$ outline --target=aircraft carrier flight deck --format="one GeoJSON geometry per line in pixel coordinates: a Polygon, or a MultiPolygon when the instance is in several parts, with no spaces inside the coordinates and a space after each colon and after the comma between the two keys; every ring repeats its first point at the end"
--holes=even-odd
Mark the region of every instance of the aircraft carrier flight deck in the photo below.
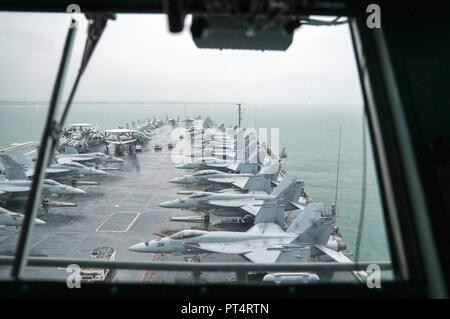
{"type": "MultiPolygon", "coordinates": [[[[183,229],[245,231],[253,225],[249,224],[223,222],[223,218],[211,215],[210,223],[200,222],[169,221],[170,217],[183,216],[200,216],[200,213],[190,210],[171,209],[158,207],[159,203],[181,197],[177,191],[199,189],[199,187],[186,186],[169,183],[170,179],[193,172],[176,169],[171,157],[171,151],[168,146],[173,128],[167,125],[154,130],[151,143],[145,146],[141,152],[123,155],[124,163],[109,164],[108,175],[99,179],[91,178],[91,181],[99,181],[99,185],[75,185],[84,190],[86,194],[71,196],[59,196],[50,200],[76,203],[76,207],[53,207],[41,208],[37,217],[47,224],[34,226],[30,256],[78,258],[89,258],[94,250],[99,247],[112,247],[114,252],[113,256],[115,260],[151,261],[155,262],[168,261],[186,262],[186,255],[166,254],[141,254],[128,250],[128,247],[136,243],[155,238],[154,233],[169,235],[183,229]],[[157,144],[163,145],[163,149],[158,151],[153,148],[157,144]]],[[[125,270],[113,270],[105,276],[105,281],[120,282],[165,283],[191,283],[195,281],[191,272],[125,270]]],[[[68,275],[65,268],[39,267],[27,267],[25,277],[34,280],[52,280],[65,281],[68,275]]],[[[13,256],[20,233],[21,227],[8,226],[0,230],[0,255],[13,256]]],[[[199,283],[236,282],[235,273],[205,272],[200,275],[199,283]]],[[[222,254],[201,255],[201,262],[249,262],[238,255],[222,254]]],[[[35,144],[31,142],[9,146],[5,152],[20,150],[29,155],[33,153],[35,144]]],[[[355,281],[355,277],[348,273],[321,274],[321,279],[338,280],[355,281]]],[[[9,278],[11,270],[11,266],[0,266],[0,278],[9,278]]],[[[9,210],[24,213],[24,202],[13,206],[8,206],[9,210]]],[[[288,215],[288,224],[298,215],[297,210],[288,215]]]]}

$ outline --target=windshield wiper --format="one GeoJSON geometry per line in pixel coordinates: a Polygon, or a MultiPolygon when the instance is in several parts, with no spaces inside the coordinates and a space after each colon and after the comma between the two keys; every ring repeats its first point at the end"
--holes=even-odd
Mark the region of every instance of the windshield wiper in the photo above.
{"type": "Polygon", "coordinates": [[[25,215],[15,257],[11,275],[15,279],[20,279],[27,262],[30,240],[32,237],[33,223],[39,203],[39,198],[41,197],[42,183],[45,171],[59,138],[66,118],[81,77],[104,30],[109,19],[115,19],[115,14],[109,13],[85,13],[86,17],[89,21],[88,30],[88,35],[85,46],[82,61],[68,100],[66,104],[61,118],[58,122],[55,117],[59,107],[59,103],[70,57],[76,33],[77,21],[72,16],[66,39],[52,94],[44,130],[38,155],[32,186],[26,206],[25,215]]]}

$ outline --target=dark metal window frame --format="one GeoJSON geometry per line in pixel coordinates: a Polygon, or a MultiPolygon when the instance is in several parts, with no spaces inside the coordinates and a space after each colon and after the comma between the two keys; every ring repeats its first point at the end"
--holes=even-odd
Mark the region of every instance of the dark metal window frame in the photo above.
{"type": "MultiPolygon", "coordinates": [[[[370,290],[365,287],[347,284],[308,286],[297,287],[293,290],[289,287],[257,287],[258,295],[270,296],[276,290],[280,295],[299,296],[304,292],[312,296],[326,286],[329,291],[337,295],[345,289],[347,295],[354,293],[354,296],[394,296],[395,291],[402,289],[402,296],[406,295],[421,296],[424,292],[419,288],[424,284],[427,296],[438,297],[445,297],[442,275],[434,260],[436,253],[433,249],[431,231],[426,206],[411,144],[411,139],[405,118],[384,38],[382,29],[367,29],[364,13],[359,10],[357,15],[349,9],[344,15],[350,16],[350,26],[359,72],[376,164],[392,258],[392,266],[398,281],[384,284],[382,290],[370,290]]],[[[310,264],[290,265],[272,265],[230,264],[226,270],[238,272],[238,280],[245,281],[244,273],[266,267],[278,271],[310,270],[323,266],[310,264]]],[[[94,266],[93,261],[83,260],[46,259],[31,257],[26,259],[24,265],[35,266],[46,266],[65,265],[76,262],[81,266],[94,266]]],[[[125,269],[155,269],[161,267],[178,269],[182,264],[161,263],[157,265],[149,263],[142,263],[106,262],[105,265],[125,269]]],[[[112,285],[124,289],[123,291],[141,291],[147,296],[152,296],[148,291],[160,292],[161,285],[130,285],[112,285]]],[[[201,291],[211,291],[224,286],[218,285],[205,287],[201,285],[179,286],[174,290],[188,292],[195,296],[201,296],[201,291]]],[[[223,271],[220,264],[191,264],[186,270],[196,272],[203,270],[223,271]]],[[[94,287],[85,286],[83,294],[95,291],[109,294],[111,285],[101,284],[94,287]]],[[[327,263],[327,267],[363,269],[365,264],[346,265],[327,263]]],[[[19,286],[10,286],[12,291],[18,291],[25,286],[30,287],[37,284],[26,282],[15,276],[20,281],[19,286]]],[[[69,291],[63,283],[52,283],[58,290],[61,295],[69,291]]],[[[52,131],[52,121],[47,121],[44,138],[48,138],[52,131]]],[[[308,13],[321,14],[343,14],[339,10],[335,12],[321,10],[308,13]]],[[[0,264],[12,264],[13,257],[1,257],[0,264]]],[[[233,297],[240,291],[226,285],[228,293],[234,291],[233,297]]],[[[39,154],[38,163],[46,157],[44,151],[39,154]]],[[[155,7],[148,11],[159,12],[160,8],[155,7]]],[[[0,282],[1,286],[18,282],[0,282]]],[[[382,263],[385,269],[391,266],[382,263]]],[[[141,8],[133,11],[147,11],[141,8]]],[[[32,192],[32,196],[36,196],[37,192],[32,192]]],[[[246,294],[249,289],[246,285],[246,294]]]]}
{"type": "Polygon", "coordinates": [[[381,193],[394,270],[397,278],[402,282],[424,287],[429,297],[442,298],[446,296],[445,281],[441,270],[437,262],[438,258],[426,202],[411,139],[411,129],[406,121],[405,108],[401,100],[384,35],[384,29],[367,29],[365,17],[361,15],[352,19],[350,25],[352,33],[352,38],[358,64],[365,105],[365,109],[368,119],[381,193]]]}

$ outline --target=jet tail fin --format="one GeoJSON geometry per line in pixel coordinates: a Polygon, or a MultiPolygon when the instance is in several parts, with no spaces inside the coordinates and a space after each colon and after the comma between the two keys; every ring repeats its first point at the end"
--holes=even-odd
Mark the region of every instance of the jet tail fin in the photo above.
{"type": "Polygon", "coordinates": [[[246,173],[255,174],[258,170],[258,164],[256,163],[246,163],[243,162],[239,163],[236,169],[236,171],[242,174],[248,174],[246,173]]]}
{"type": "Polygon", "coordinates": [[[27,158],[23,152],[17,152],[13,155],[15,155],[16,162],[23,166],[29,167],[32,166],[32,162],[27,158]]]}
{"type": "Polygon", "coordinates": [[[11,180],[24,179],[28,179],[27,175],[25,174],[24,167],[11,158],[9,155],[4,154],[0,154],[0,159],[2,163],[5,168],[5,173],[6,179],[11,180]]]}
{"type": "Polygon", "coordinates": [[[277,181],[281,168],[279,161],[271,160],[267,165],[263,165],[257,175],[264,175],[264,176],[269,178],[273,181],[277,181]]]}
{"type": "Polygon", "coordinates": [[[263,165],[264,161],[265,158],[267,153],[266,154],[265,150],[260,147],[258,147],[257,152],[257,160],[258,164],[263,165]]]}
{"type": "Polygon", "coordinates": [[[65,145],[65,153],[68,154],[78,154],[78,153],[77,149],[72,146],[67,145],[66,147],[65,145]]]}
{"type": "Polygon", "coordinates": [[[3,165],[6,169],[9,168],[14,168],[16,167],[23,168],[23,165],[15,160],[13,158],[6,154],[0,154],[0,158],[3,164],[3,165]]]}
{"type": "Polygon", "coordinates": [[[284,205],[278,205],[275,203],[265,203],[259,210],[254,222],[255,224],[264,223],[274,223],[282,227],[283,227],[284,223],[284,205]]]}
{"type": "MultiPolygon", "coordinates": [[[[51,159],[50,160],[50,164],[58,164],[58,163],[55,157],[56,156],[60,154],[55,148],[51,159]]],[[[40,147],[41,146],[36,146],[37,155],[38,153],[39,155],[40,147]]]]}
{"type": "Polygon", "coordinates": [[[289,232],[298,234],[296,240],[297,242],[308,243],[319,245],[326,246],[330,237],[335,221],[335,217],[325,217],[325,206],[321,203],[308,203],[305,207],[303,211],[301,211],[297,217],[291,224],[285,232],[289,232]]]}
{"type": "Polygon", "coordinates": [[[302,181],[296,181],[288,191],[284,197],[286,201],[285,206],[286,204],[288,206],[288,210],[293,209],[299,209],[298,205],[293,205],[298,203],[299,199],[300,196],[303,191],[304,182],[302,181]]]}
{"type": "Polygon", "coordinates": [[[249,191],[247,192],[263,191],[270,195],[271,191],[271,184],[270,180],[266,178],[256,177],[250,177],[247,181],[247,182],[243,189],[249,191]]]}
{"type": "Polygon", "coordinates": [[[295,184],[296,177],[294,176],[286,176],[272,192],[271,195],[274,195],[276,199],[280,199],[282,197],[286,198],[287,194],[288,195],[292,188],[295,184]]]}

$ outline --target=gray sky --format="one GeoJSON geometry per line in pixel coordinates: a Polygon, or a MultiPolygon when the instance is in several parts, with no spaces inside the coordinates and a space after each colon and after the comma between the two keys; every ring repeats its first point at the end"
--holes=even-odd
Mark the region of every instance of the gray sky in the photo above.
{"type": "MultiPolygon", "coordinates": [[[[288,104],[362,104],[362,99],[348,25],[329,27],[302,27],[295,32],[293,45],[285,52],[270,51],[216,50],[197,49],[192,41],[189,29],[190,17],[186,18],[185,31],[181,34],[169,34],[166,17],[158,15],[119,15],[115,21],[110,21],[95,51],[77,91],[76,100],[143,101],[210,102],[288,104]]],[[[67,29],[69,16],[65,14],[22,13],[3,13],[0,17],[0,100],[49,100],[67,29]]],[[[86,35],[86,20],[82,15],[66,84],[66,95],[78,69],[86,35]]]]}

